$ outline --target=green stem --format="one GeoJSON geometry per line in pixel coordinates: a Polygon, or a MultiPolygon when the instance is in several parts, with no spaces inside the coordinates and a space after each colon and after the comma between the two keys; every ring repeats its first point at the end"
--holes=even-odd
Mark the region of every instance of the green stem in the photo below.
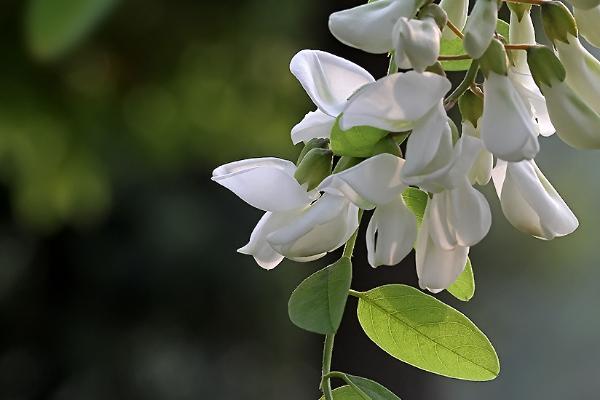
{"type": "Polygon", "coordinates": [[[390,52],[389,57],[389,64],[388,68],[387,75],[390,75],[398,72],[398,67],[395,61],[395,56],[394,52],[390,52]]]}
{"type": "MultiPolygon", "coordinates": [[[[359,229],[358,227],[356,230],[346,243],[346,244],[343,251],[342,257],[346,257],[351,258],[353,254],[353,252],[357,238],[359,229]]],[[[359,226],[361,221],[363,213],[363,209],[360,209],[358,214],[358,218],[359,226]]]]}
{"type": "Polygon", "coordinates": [[[455,105],[459,98],[470,86],[474,82],[478,72],[479,68],[479,64],[478,60],[473,60],[463,80],[455,90],[448,97],[445,101],[445,108],[447,112],[450,109],[455,105]]]}
{"type": "Polygon", "coordinates": [[[333,396],[332,391],[330,380],[326,377],[330,374],[331,370],[331,365],[333,349],[335,334],[329,334],[325,336],[325,340],[323,352],[322,371],[322,375],[321,388],[324,395],[325,400],[333,400],[333,396]]]}
{"type": "Polygon", "coordinates": [[[357,298],[361,298],[363,295],[363,293],[358,291],[356,291],[352,289],[349,290],[349,295],[350,295],[357,298]]]}

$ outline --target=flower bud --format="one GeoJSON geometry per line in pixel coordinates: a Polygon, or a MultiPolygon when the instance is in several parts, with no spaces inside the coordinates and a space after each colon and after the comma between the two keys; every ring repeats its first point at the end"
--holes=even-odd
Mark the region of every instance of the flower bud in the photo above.
{"type": "Polygon", "coordinates": [[[464,30],[464,35],[463,44],[466,51],[472,58],[476,59],[480,58],[489,46],[493,38],[497,23],[498,5],[497,0],[477,0],[470,15],[467,20],[464,30]]]}
{"type": "Polygon", "coordinates": [[[296,164],[299,165],[309,151],[316,148],[327,149],[329,146],[329,139],[323,138],[314,138],[309,140],[304,147],[300,153],[296,164]]]}
{"type": "MultiPolygon", "coordinates": [[[[444,19],[445,14],[442,15],[437,12],[437,18],[427,13],[422,20],[413,19],[409,19],[402,17],[398,20],[393,30],[394,55],[396,63],[399,67],[404,69],[413,68],[418,72],[422,72],[429,66],[437,62],[440,50],[441,31],[435,18],[444,19]]],[[[442,12],[441,8],[430,6],[427,10],[438,10],[442,12]]]]}
{"type": "Polygon", "coordinates": [[[440,30],[444,29],[448,20],[448,16],[443,8],[436,4],[428,4],[420,9],[417,18],[423,20],[427,18],[431,18],[435,21],[438,26],[440,30]]]}
{"type": "Polygon", "coordinates": [[[542,46],[537,46],[531,47],[527,50],[527,61],[534,80],[538,87],[543,91],[542,86],[543,85],[550,87],[556,82],[563,82],[566,77],[566,72],[564,67],[558,57],[548,47],[542,46]]]}
{"type": "MultiPolygon", "coordinates": [[[[514,44],[528,44],[532,45],[536,44],[535,32],[530,13],[531,5],[512,3],[508,3],[511,10],[509,36],[509,43],[514,44]]],[[[517,72],[526,75],[530,75],[530,74],[527,64],[527,56],[525,52],[521,50],[515,50],[508,53],[511,57],[511,62],[517,72]]]]}
{"type": "Polygon", "coordinates": [[[353,167],[365,160],[364,158],[347,156],[342,156],[338,161],[335,166],[332,173],[335,174],[341,172],[345,170],[353,167]]]}
{"type": "Polygon", "coordinates": [[[481,117],[483,113],[483,106],[484,102],[482,97],[478,96],[473,92],[471,90],[467,90],[459,99],[458,103],[460,112],[462,116],[462,121],[469,121],[473,127],[477,127],[478,122],[481,117]]]}
{"type": "Polygon", "coordinates": [[[507,5],[511,12],[515,14],[518,18],[518,22],[521,22],[526,13],[529,13],[531,6],[530,4],[507,2],[507,5]]]}
{"type": "Polygon", "coordinates": [[[486,77],[488,76],[491,71],[499,75],[507,75],[508,71],[508,59],[503,45],[498,39],[493,39],[485,52],[479,60],[481,70],[486,77]]]}
{"type": "Polygon", "coordinates": [[[541,6],[543,26],[546,35],[555,45],[558,40],[569,44],[568,33],[577,38],[578,34],[577,26],[573,16],[565,5],[559,1],[550,1],[548,2],[544,2],[541,6]]]}
{"type": "Polygon", "coordinates": [[[307,185],[307,190],[310,191],[319,185],[323,179],[330,175],[332,167],[333,153],[331,150],[320,148],[313,148],[307,153],[299,164],[294,176],[301,185],[307,185]]]}
{"type": "MultiPolygon", "coordinates": [[[[467,18],[468,7],[469,3],[468,0],[441,0],[440,7],[446,12],[448,20],[461,30],[464,28],[467,18]]],[[[443,31],[443,39],[452,39],[456,38],[456,34],[446,27],[443,31]]]]}
{"type": "Polygon", "coordinates": [[[579,32],[589,43],[596,47],[600,48],[600,30],[598,26],[600,19],[600,5],[586,10],[574,7],[573,11],[579,32]]]}

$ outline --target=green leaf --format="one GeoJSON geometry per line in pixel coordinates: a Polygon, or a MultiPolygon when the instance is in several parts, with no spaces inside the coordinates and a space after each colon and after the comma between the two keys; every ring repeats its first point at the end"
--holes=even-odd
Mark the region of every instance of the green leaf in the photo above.
{"type": "Polygon", "coordinates": [[[352,267],[351,260],[347,257],[343,257],[333,264],[313,274],[304,280],[293,292],[289,300],[288,307],[289,317],[294,324],[303,329],[320,334],[329,334],[337,331],[342,318],[350,287],[352,275],[352,267]]]}
{"type": "MultiPolygon", "coordinates": [[[[466,54],[466,50],[464,49],[462,40],[457,37],[451,38],[442,38],[440,45],[440,55],[445,56],[453,56],[466,54]]],[[[440,61],[445,71],[466,71],[470,67],[471,59],[464,60],[440,61]]],[[[509,31],[509,25],[504,21],[499,19],[497,23],[496,30],[498,33],[508,39],[509,31]]]]}
{"type": "Polygon", "coordinates": [[[349,385],[343,386],[334,390],[333,393],[334,400],[401,400],[395,394],[380,384],[367,378],[360,377],[347,374],[343,374],[349,385]]]}
{"type": "Polygon", "coordinates": [[[28,46],[33,55],[42,60],[53,60],[63,55],[87,36],[103,17],[108,14],[113,5],[116,4],[116,0],[30,0],[26,19],[26,29],[28,46]]]}
{"type": "Polygon", "coordinates": [[[415,216],[419,225],[422,221],[423,217],[426,206],[427,205],[428,197],[427,193],[416,188],[409,187],[401,194],[407,206],[415,216]]]}
{"type": "Polygon", "coordinates": [[[384,137],[388,134],[388,132],[377,128],[366,126],[360,126],[352,128],[346,131],[341,130],[339,126],[339,116],[331,132],[330,143],[331,150],[338,156],[365,157],[369,157],[374,154],[376,144],[384,137]]]}
{"type": "Polygon", "coordinates": [[[475,290],[475,284],[473,271],[471,262],[469,258],[467,258],[467,262],[464,270],[450,287],[448,287],[447,291],[459,300],[464,301],[469,301],[474,296],[475,290]]]}
{"type": "Polygon", "coordinates": [[[432,297],[414,288],[404,285],[385,285],[360,294],[357,312],[360,324],[369,338],[385,351],[394,357],[418,368],[444,376],[460,379],[476,381],[485,381],[495,379],[499,373],[499,362],[494,349],[485,335],[466,317],[460,312],[432,297]]]}

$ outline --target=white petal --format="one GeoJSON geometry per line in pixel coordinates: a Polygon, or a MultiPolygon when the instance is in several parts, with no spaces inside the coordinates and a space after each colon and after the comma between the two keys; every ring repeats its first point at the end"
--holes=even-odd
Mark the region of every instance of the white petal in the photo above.
{"type": "MultiPolygon", "coordinates": [[[[521,20],[519,21],[517,13],[516,13],[511,10],[510,18],[509,41],[512,44],[534,44],[536,43],[533,23],[529,11],[524,12],[521,20]]],[[[530,74],[529,68],[527,62],[527,53],[524,51],[513,51],[511,54],[515,65],[514,66],[519,73],[530,74]]]]}
{"type": "Polygon", "coordinates": [[[578,220],[560,196],[539,170],[533,161],[524,161],[516,163],[508,163],[505,177],[500,194],[502,209],[509,222],[518,229],[539,238],[548,240],[569,234],[577,228],[578,220]]]}
{"type": "Polygon", "coordinates": [[[251,235],[249,242],[237,251],[243,254],[252,255],[259,266],[265,269],[269,270],[274,268],[282,261],[284,257],[275,251],[266,241],[266,236],[273,231],[278,229],[286,224],[294,215],[294,213],[276,213],[266,212],[255,227],[251,235]]]}
{"type": "Polygon", "coordinates": [[[416,253],[416,264],[420,287],[425,288],[434,293],[437,293],[449,287],[463,271],[466,264],[469,248],[458,246],[451,250],[445,250],[436,244],[431,238],[429,234],[429,224],[427,221],[429,217],[429,204],[425,211],[424,220],[418,233],[415,247],[416,253]]]}
{"type": "Polygon", "coordinates": [[[600,5],[600,0],[571,0],[570,2],[572,3],[575,9],[588,10],[592,8],[597,7],[600,5]]]}
{"type": "Polygon", "coordinates": [[[449,222],[453,226],[458,245],[464,247],[469,247],[475,245],[487,235],[491,226],[491,213],[488,202],[482,194],[465,181],[465,184],[451,190],[449,192],[450,215],[449,222]]]}
{"type": "Polygon", "coordinates": [[[555,45],[560,59],[566,70],[566,82],[584,102],[598,113],[600,113],[600,62],[583,47],[578,39],[569,34],[568,36],[569,44],[557,41],[555,45]]]}
{"type": "Polygon", "coordinates": [[[466,51],[471,57],[476,59],[480,58],[490,45],[496,28],[498,8],[497,0],[477,0],[471,13],[468,18],[463,32],[464,36],[463,44],[466,51]]]}
{"type": "Polygon", "coordinates": [[[247,203],[259,209],[266,211],[284,211],[302,207],[310,203],[310,197],[293,176],[296,168],[294,164],[289,161],[275,158],[255,158],[228,163],[217,168],[213,171],[212,180],[229,189],[247,203]]]}
{"type": "Polygon", "coordinates": [[[403,159],[390,154],[380,154],[366,160],[351,168],[328,177],[322,182],[317,190],[344,196],[360,208],[371,209],[377,205],[387,204],[399,195],[407,186],[400,180],[400,172],[404,163],[403,159]]]}
{"type": "Polygon", "coordinates": [[[298,80],[316,106],[323,112],[333,117],[337,117],[343,109],[347,100],[354,92],[367,83],[374,82],[372,75],[361,67],[345,59],[326,52],[315,50],[302,50],[293,57],[290,64],[290,69],[292,73],[298,80]]]}
{"type": "Polygon", "coordinates": [[[550,88],[542,84],[551,120],[556,128],[559,136],[562,140],[571,146],[580,149],[596,149],[600,148],[600,115],[592,109],[578,97],[566,83],[562,82],[555,82],[550,88]]]}
{"type": "Polygon", "coordinates": [[[331,14],[329,18],[329,28],[334,37],[344,44],[375,54],[386,53],[392,49],[392,29],[399,17],[413,17],[418,6],[411,0],[380,0],[331,14]]]}
{"type": "Polygon", "coordinates": [[[374,83],[367,86],[351,97],[340,120],[340,126],[344,131],[356,126],[371,126],[394,132],[399,132],[411,129],[415,121],[424,116],[432,107],[436,106],[451,87],[450,82],[444,77],[429,72],[421,73],[411,71],[404,73],[397,73],[381,79],[374,83]]]}
{"type": "MultiPolygon", "coordinates": [[[[441,0],[439,4],[442,9],[446,12],[449,21],[450,21],[457,27],[461,30],[464,28],[467,19],[467,15],[469,4],[469,0],[441,0]]],[[[445,27],[443,31],[443,39],[453,39],[457,38],[456,34],[451,31],[448,27],[445,27]]]]}
{"type": "Polygon", "coordinates": [[[533,79],[531,73],[524,74],[515,71],[509,70],[509,77],[515,88],[527,105],[529,105],[529,110],[538,128],[538,133],[545,137],[553,135],[556,130],[550,119],[545,98],[533,79]]]}
{"type": "Polygon", "coordinates": [[[308,207],[296,218],[291,221],[285,226],[267,236],[267,240],[271,247],[281,254],[289,258],[304,258],[322,254],[337,249],[346,242],[358,227],[358,208],[342,197],[326,193],[314,203],[308,207]]]}
{"type": "Polygon", "coordinates": [[[462,126],[462,132],[463,136],[470,136],[479,140],[480,142],[480,150],[469,172],[468,176],[471,183],[476,183],[480,185],[485,185],[490,181],[493,165],[493,157],[491,153],[484,148],[479,136],[478,130],[468,121],[463,121],[462,126]]]}
{"type": "Polygon", "coordinates": [[[291,135],[293,144],[297,144],[300,142],[307,142],[314,138],[329,138],[336,119],[318,110],[307,113],[303,119],[296,125],[292,128],[291,135]]]}
{"type": "Polygon", "coordinates": [[[592,45],[600,48],[600,29],[598,29],[598,21],[600,21],[600,4],[587,10],[584,10],[574,7],[573,12],[576,20],[579,33],[582,36],[592,45]]]}
{"type": "Polygon", "coordinates": [[[480,133],[485,146],[490,152],[499,158],[508,161],[519,161],[533,158],[539,150],[539,144],[537,139],[536,128],[527,107],[507,76],[490,72],[484,83],[484,111],[481,121],[480,133]]]}
{"type": "Polygon", "coordinates": [[[401,196],[398,196],[394,201],[382,206],[378,206],[375,210],[367,228],[366,237],[369,264],[373,267],[384,265],[396,265],[409,254],[413,247],[415,242],[417,232],[416,219],[414,215],[406,206],[401,196]]]}
{"type": "Polygon", "coordinates": [[[440,50],[441,31],[433,18],[426,18],[422,20],[408,19],[402,16],[396,24],[393,32],[395,55],[397,64],[402,68],[414,68],[415,71],[422,72],[429,66],[434,64],[437,60],[440,50]]]}

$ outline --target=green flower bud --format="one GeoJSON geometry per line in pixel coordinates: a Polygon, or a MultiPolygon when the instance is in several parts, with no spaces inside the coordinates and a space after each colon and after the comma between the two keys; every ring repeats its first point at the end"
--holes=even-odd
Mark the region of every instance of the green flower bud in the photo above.
{"type": "Polygon", "coordinates": [[[331,150],[320,148],[313,148],[304,156],[301,162],[300,162],[294,175],[295,179],[302,185],[307,184],[307,190],[310,191],[319,185],[323,179],[330,175],[332,169],[333,153],[331,150]]]}
{"type": "Polygon", "coordinates": [[[303,159],[309,151],[315,148],[321,148],[325,149],[329,148],[329,139],[323,138],[314,138],[310,140],[309,140],[301,151],[296,164],[299,165],[303,159]]]}
{"type": "Polygon", "coordinates": [[[333,171],[333,174],[341,172],[345,170],[353,167],[357,165],[361,162],[365,160],[365,158],[346,156],[342,156],[338,161],[333,171]]]}
{"type": "Polygon", "coordinates": [[[462,121],[469,121],[476,129],[478,120],[480,119],[483,113],[483,99],[470,90],[467,90],[458,100],[459,109],[462,117],[462,121]]]}
{"type": "Polygon", "coordinates": [[[527,52],[527,61],[536,85],[542,90],[541,83],[551,88],[553,83],[558,82],[563,82],[566,77],[566,70],[559,59],[552,50],[544,46],[536,46],[528,49],[527,52]]]}
{"type": "Polygon", "coordinates": [[[523,19],[523,17],[526,13],[530,11],[532,5],[528,4],[509,2],[507,2],[507,5],[510,10],[516,15],[519,22],[523,19]]]}
{"type": "Polygon", "coordinates": [[[479,58],[480,67],[486,78],[490,72],[494,72],[500,75],[508,75],[508,60],[504,46],[498,39],[493,39],[489,46],[480,59],[479,58]]]}
{"type": "Polygon", "coordinates": [[[418,15],[417,14],[418,19],[433,18],[440,29],[443,30],[446,25],[448,18],[446,12],[439,5],[435,4],[428,4],[420,9],[418,15]]]}
{"type": "Polygon", "coordinates": [[[560,41],[568,43],[568,33],[577,38],[578,32],[576,22],[573,16],[565,5],[559,1],[551,1],[542,3],[541,7],[543,27],[547,37],[553,42],[560,41]]]}

